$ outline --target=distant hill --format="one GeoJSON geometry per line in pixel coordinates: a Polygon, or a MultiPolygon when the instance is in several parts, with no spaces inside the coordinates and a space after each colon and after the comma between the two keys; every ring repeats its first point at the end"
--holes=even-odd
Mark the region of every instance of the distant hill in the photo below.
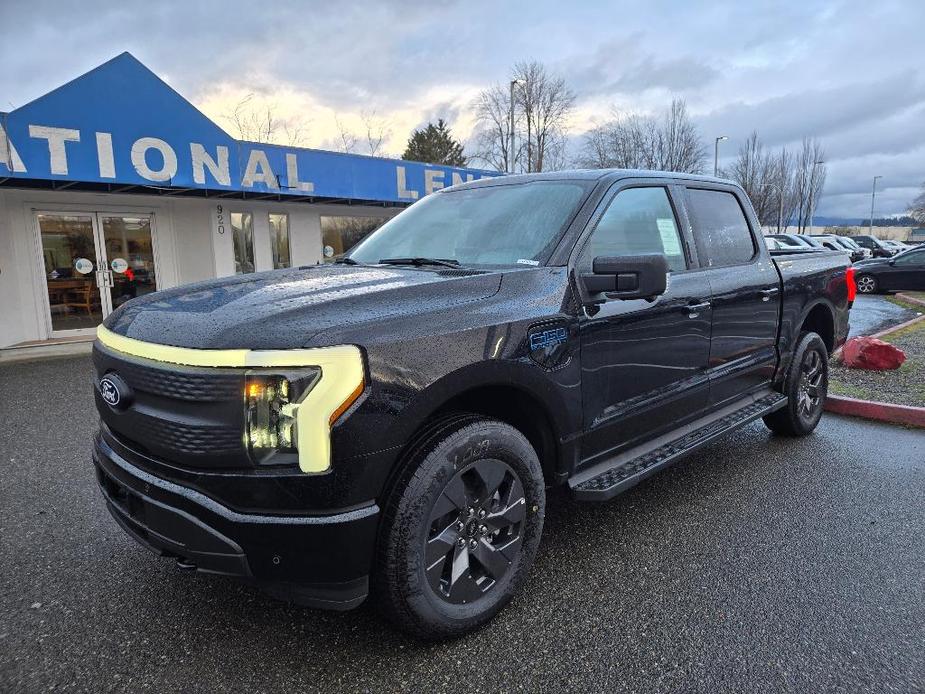
{"type": "MultiPolygon", "coordinates": [[[[869,222],[868,218],[850,218],[828,217],[816,215],[814,219],[816,225],[821,226],[867,226],[869,222]]],[[[904,216],[895,218],[874,218],[874,226],[919,226],[909,217],[904,216]]]]}

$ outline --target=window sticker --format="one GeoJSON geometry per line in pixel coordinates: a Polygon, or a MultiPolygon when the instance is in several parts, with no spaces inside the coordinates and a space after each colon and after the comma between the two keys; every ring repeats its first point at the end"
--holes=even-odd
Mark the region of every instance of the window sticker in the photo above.
{"type": "Polygon", "coordinates": [[[125,273],[128,268],[128,262],[123,258],[115,258],[111,261],[110,265],[113,271],[120,274],[125,273]]]}
{"type": "Polygon", "coordinates": [[[660,218],[656,221],[665,255],[678,256],[682,255],[674,220],[667,218],[660,218]]]}
{"type": "Polygon", "coordinates": [[[76,259],[74,266],[76,271],[82,274],[86,274],[90,273],[93,269],[93,263],[89,259],[81,257],[76,259]]]}

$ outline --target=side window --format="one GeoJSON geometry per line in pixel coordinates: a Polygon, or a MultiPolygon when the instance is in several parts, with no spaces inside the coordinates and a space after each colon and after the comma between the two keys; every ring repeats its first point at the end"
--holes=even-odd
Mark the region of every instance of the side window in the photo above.
{"type": "Polygon", "coordinates": [[[593,259],[600,256],[613,257],[656,253],[666,255],[670,270],[676,272],[686,269],[686,262],[677,223],[665,187],[644,187],[621,190],[613,199],[599,221],[587,245],[582,253],[582,265],[590,265],[593,259]]]}
{"type": "Polygon", "coordinates": [[[720,267],[747,263],[753,258],[756,252],[754,241],[743,211],[735,195],[729,192],[700,189],[688,189],[689,209],[695,237],[702,264],[709,267],[720,267]]]}
{"type": "Polygon", "coordinates": [[[920,252],[910,253],[895,258],[894,265],[911,266],[921,266],[925,265],[925,251],[920,252]]]}

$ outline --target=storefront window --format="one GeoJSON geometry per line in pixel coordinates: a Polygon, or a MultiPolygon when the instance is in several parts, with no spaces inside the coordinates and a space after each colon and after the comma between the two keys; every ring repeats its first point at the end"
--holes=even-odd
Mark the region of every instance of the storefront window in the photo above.
{"type": "Polygon", "coordinates": [[[236,274],[251,273],[255,271],[253,236],[253,215],[249,212],[232,212],[230,215],[233,234],[233,244],[235,267],[236,274]]]}
{"type": "Polygon", "coordinates": [[[269,213],[269,219],[270,237],[274,269],[286,268],[290,267],[289,218],[288,214],[280,213],[269,213]]]}
{"type": "Polygon", "coordinates": [[[320,217],[321,224],[324,262],[332,262],[345,253],[370,233],[384,224],[389,218],[369,217],[335,216],[324,216],[320,217]]]}

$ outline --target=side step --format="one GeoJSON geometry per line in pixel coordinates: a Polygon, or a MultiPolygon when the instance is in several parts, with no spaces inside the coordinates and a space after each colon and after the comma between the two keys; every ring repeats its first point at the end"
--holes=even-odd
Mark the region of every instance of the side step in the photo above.
{"type": "Polygon", "coordinates": [[[749,396],[731,405],[683,427],[580,472],[568,479],[575,499],[601,501],[609,499],[637,484],[649,476],[698,448],[715,440],[723,435],[785,406],[788,398],[777,392],[763,391],[757,394],[749,396]]]}

